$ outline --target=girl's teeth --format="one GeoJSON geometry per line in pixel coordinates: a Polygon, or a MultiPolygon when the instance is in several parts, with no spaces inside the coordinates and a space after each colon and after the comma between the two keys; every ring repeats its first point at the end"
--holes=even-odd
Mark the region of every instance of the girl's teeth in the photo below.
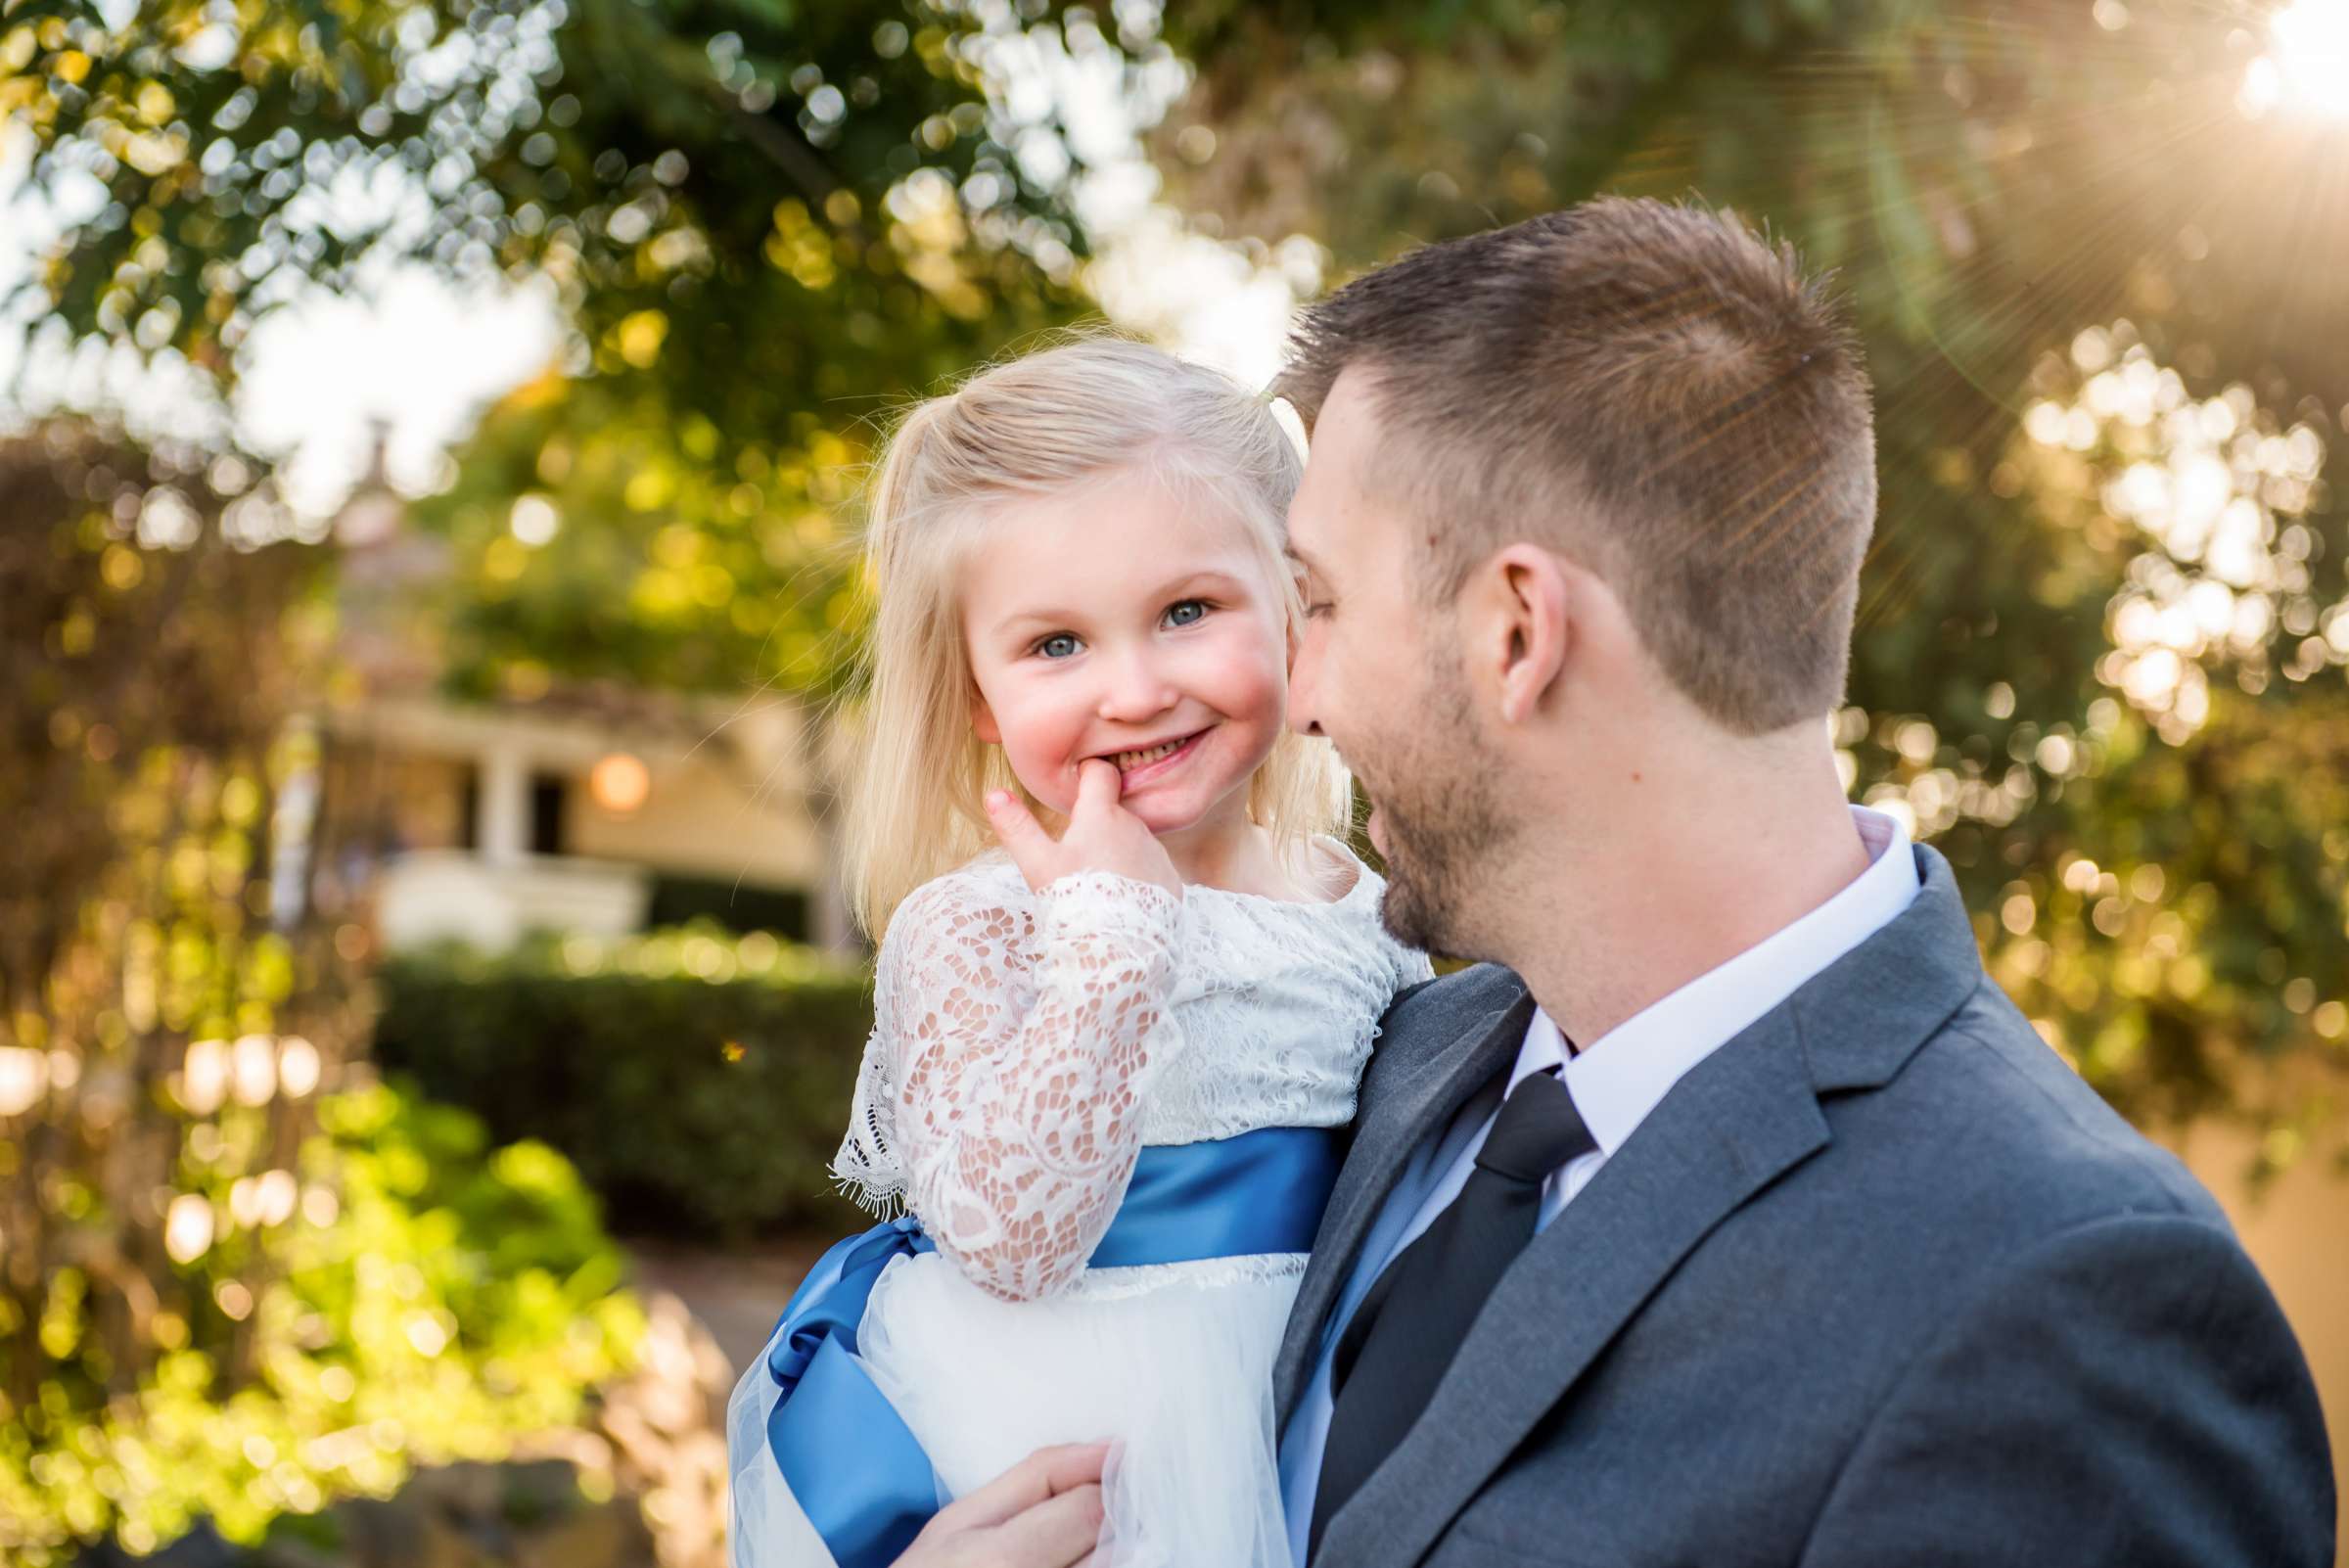
{"type": "Polygon", "coordinates": [[[1126,752],[1116,755],[1115,761],[1121,771],[1127,771],[1172,755],[1183,743],[1179,740],[1167,743],[1146,750],[1126,752]]]}

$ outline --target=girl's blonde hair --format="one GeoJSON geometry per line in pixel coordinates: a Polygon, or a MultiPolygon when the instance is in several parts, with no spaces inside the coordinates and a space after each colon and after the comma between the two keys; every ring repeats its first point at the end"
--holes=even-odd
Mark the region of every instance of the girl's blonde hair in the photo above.
{"type": "MultiPolygon", "coordinates": [[[[980,743],[971,727],[974,684],[963,639],[957,590],[962,565],[996,515],[1027,500],[1127,474],[1171,484],[1223,507],[1246,526],[1294,627],[1303,610],[1285,552],[1285,515],[1304,464],[1265,398],[1249,394],[1222,375],[1129,339],[1083,337],[993,367],[907,411],[889,440],[870,492],[864,566],[878,607],[864,661],[862,731],[845,810],[845,885],[854,915],[876,941],[906,895],[994,844],[981,802],[995,787],[1020,788],[997,749],[980,743]]],[[[1284,729],[1249,785],[1248,814],[1291,850],[1310,833],[1342,831],[1350,808],[1349,781],[1332,749],[1284,729]]]]}

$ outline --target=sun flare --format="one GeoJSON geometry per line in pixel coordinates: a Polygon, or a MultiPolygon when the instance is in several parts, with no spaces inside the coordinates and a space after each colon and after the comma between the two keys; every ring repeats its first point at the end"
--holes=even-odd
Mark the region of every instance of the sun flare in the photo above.
{"type": "Polygon", "coordinates": [[[2271,46],[2265,60],[2269,65],[2277,96],[2329,116],[2349,118],[2349,0],[2294,0],[2270,20],[2271,46]]]}

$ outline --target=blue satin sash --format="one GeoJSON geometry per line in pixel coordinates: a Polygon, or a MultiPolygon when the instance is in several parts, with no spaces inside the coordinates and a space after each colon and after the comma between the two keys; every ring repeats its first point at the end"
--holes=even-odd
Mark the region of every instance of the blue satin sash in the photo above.
{"type": "MultiPolygon", "coordinates": [[[[846,1238],[824,1253],[784,1310],[766,1365],[781,1394],[765,1424],[769,1450],[795,1497],[842,1568],[889,1568],[943,1503],[932,1467],[920,1445],[855,1358],[857,1331],[871,1291],[891,1259],[937,1250],[910,1215],[846,1238]]],[[[1266,1128],[1217,1141],[1142,1148],[1122,1205],[1087,1262],[1094,1268],[1310,1251],[1341,1161],[1341,1132],[1336,1129],[1266,1128]]]]}

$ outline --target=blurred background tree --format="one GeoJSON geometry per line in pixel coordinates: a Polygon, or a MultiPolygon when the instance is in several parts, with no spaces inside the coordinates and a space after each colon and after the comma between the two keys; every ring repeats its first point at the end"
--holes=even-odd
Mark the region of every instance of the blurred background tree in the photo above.
{"type": "Polygon", "coordinates": [[[239,549],[257,500],[220,495],[202,452],[147,452],[78,422],[56,422],[0,442],[1,730],[9,745],[0,802],[11,822],[0,887],[0,1557],[33,1565],[70,1558],[80,1544],[110,1533],[134,1552],[155,1550],[202,1517],[248,1541],[283,1512],[310,1513],[335,1492],[390,1490],[413,1463],[504,1453],[516,1436],[578,1419],[599,1387],[630,1370],[643,1324],[589,1196],[569,1165],[543,1145],[486,1151],[479,1123],[464,1111],[418,1107],[346,1068],[368,1028],[349,962],[309,907],[307,865],[317,800],[317,738],[293,718],[302,666],[319,658],[321,551],[294,543],[239,549]]]}
{"type": "MultiPolygon", "coordinates": [[[[263,322],[322,290],[366,295],[409,267],[542,292],[564,326],[557,361],[495,403],[411,516],[453,543],[458,575],[432,606],[457,692],[526,698],[564,676],[820,698],[840,690],[862,613],[846,552],[861,467],[890,409],[980,360],[1089,314],[1115,291],[1083,195],[1138,127],[1174,219],[1306,288],[1434,241],[1614,191],[1727,204],[1840,273],[1876,381],[1884,498],[1839,740],[1854,796],[1908,814],[1958,865],[1992,969],[2068,1060],[2145,1125],[2229,1110],[2261,1127],[2266,1165],[2338,1148],[2348,1031],[2349,524],[2328,474],[2349,432],[2349,39],[2322,34],[2326,3],[2016,0],[1297,0],[1095,9],[1043,0],[19,1],[0,13],[0,115],[31,139],[30,190],[79,213],[29,285],[59,331],[232,386],[263,322]]],[[[204,1348],[207,1377],[270,1377],[257,1312],[226,1314],[225,1282],[259,1301],[298,1265],[254,1242],[174,1258],[156,1184],[176,1179],[232,1217],[313,1130],[299,1109],[220,1103],[235,1136],[181,1101],[195,1042],[303,1038],[331,1072],[348,1044],[334,955],[271,926],[266,828],[305,764],[283,682],[320,679],[317,585],[331,553],[251,548],[317,522],[287,517],[262,455],[223,449],[146,455],[62,427],[10,449],[7,579],[18,814],[69,800],[82,828],[11,846],[0,1089],[9,1099],[5,1321],[17,1410],[32,1378],[85,1413],[158,1365],[159,1332],[204,1348]],[[73,1315],[107,1268],[127,1306],[73,1315]],[[51,1126],[61,1094],[103,1113],[51,1126]]],[[[553,1247],[570,1311],[607,1301],[583,1233],[553,1247]]],[[[71,1443],[26,1423],[17,1475],[71,1443]]],[[[420,1038],[474,998],[419,992],[420,1038]]],[[[105,1518],[112,1494],[90,1482],[69,1523],[105,1518]]],[[[346,1124],[398,1141],[376,1101],[346,1124]]],[[[785,1005],[746,986],[718,1011],[785,1005]]]]}
{"type": "Polygon", "coordinates": [[[1862,797],[1904,800],[1962,868],[1998,971],[2087,1074],[2140,1115],[2183,1115],[2226,1097],[2244,1057],[2340,1063],[2343,853],[2318,774],[2344,702],[2340,514],[2322,472],[2341,437],[2349,281],[2318,261],[2349,223],[2338,122],[2294,111],[2285,19],[2217,8],[1727,0],[1682,4],[1282,4],[1114,11],[1045,5],[506,4],[146,7],[124,27],[88,6],[21,7],[11,18],[0,95],[40,138],[34,181],[95,177],[111,198],[54,257],[44,282],[65,321],[228,373],[253,320],[308,284],[359,289],[391,257],[551,282],[575,332],[570,360],[495,409],[424,517],[463,546],[471,589],[449,611],[457,680],[479,690],[576,671],[723,688],[760,679],[819,691],[837,679],[858,612],[836,544],[876,410],[1085,306],[1071,184],[1082,141],[1029,61],[1116,54],[1137,98],[1175,61],[1196,79],[1152,141],[1175,202],[1224,235],[1317,240],[1341,275],[1424,242],[1611,191],[1702,195],[1755,215],[1844,279],[1876,372],[1886,501],[1843,735],[1862,797]]]}
{"type": "MultiPolygon", "coordinates": [[[[473,587],[452,624],[461,682],[492,685],[507,667],[735,689],[748,677],[820,688],[839,668],[841,563],[828,552],[872,414],[1082,308],[1074,281],[1082,240],[1067,205],[1072,160],[1050,97],[989,105],[993,57],[1021,42],[1018,16],[833,1],[781,7],[729,0],[498,0],[498,4],[224,5],[151,5],[117,27],[94,5],[23,6],[8,17],[0,101],[36,133],[35,185],[95,177],[109,198],[52,260],[43,283],[64,321],[230,375],[255,320],[309,286],[364,291],[399,261],[422,260],[455,278],[530,277],[556,289],[571,335],[566,364],[493,412],[474,441],[461,482],[422,516],[459,541],[473,587]]],[[[1075,48],[1110,47],[1080,25],[1075,48]]]]}

